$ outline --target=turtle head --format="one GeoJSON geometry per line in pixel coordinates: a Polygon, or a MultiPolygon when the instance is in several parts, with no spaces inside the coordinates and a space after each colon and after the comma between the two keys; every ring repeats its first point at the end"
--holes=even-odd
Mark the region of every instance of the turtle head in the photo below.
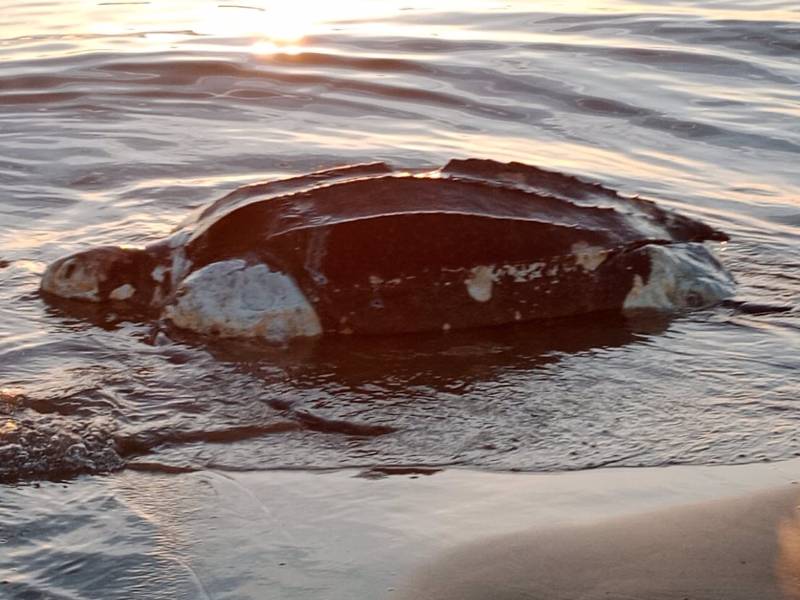
{"type": "Polygon", "coordinates": [[[49,294],[67,299],[99,303],[112,301],[149,302],[152,291],[142,284],[147,281],[142,275],[150,266],[151,260],[146,250],[111,246],[104,246],[83,251],[58,259],[46,268],[41,281],[41,290],[49,294]]]}

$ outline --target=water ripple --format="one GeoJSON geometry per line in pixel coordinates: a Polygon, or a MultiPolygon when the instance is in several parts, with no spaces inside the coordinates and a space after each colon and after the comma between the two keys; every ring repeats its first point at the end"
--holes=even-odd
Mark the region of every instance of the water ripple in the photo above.
{"type": "MultiPolygon", "coordinates": [[[[63,10],[59,2],[11,2],[0,30],[0,302],[0,480],[57,478],[136,465],[142,469],[376,467],[459,464],[501,469],[575,469],[609,465],[735,462],[785,458],[800,451],[794,431],[800,294],[798,237],[800,33],[797,10],[778,1],[751,6],[738,2],[607,5],[600,1],[547,9],[522,2],[500,7],[479,2],[408,6],[402,11],[373,3],[374,15],[351,14],[344,5],[289,43],[247,28],[234,15],[255,19],[261,11],[213,7],[220,23],[201,21],[168,1],[161,16],[148,7],[88,5],[63,10]],[[496,331],[409,339],[333,340],[288,352],[155,333],[148,325],[86,313],[81,319],[44,306],[35,291],[44,265],[63,253],[94,244],[144,244],[163,237],[187,212],[247,183],[354,162],[381,160],[417,168],[468,155],[523,161],[582,176],[700,217],[733,235],[720,256],[739,281],[739,294],[732,304],[670,322],[633,323],[601,318],[496,331]]],[[[41,592],[40,582],[16,582],[20,594],[41,592]]]]}

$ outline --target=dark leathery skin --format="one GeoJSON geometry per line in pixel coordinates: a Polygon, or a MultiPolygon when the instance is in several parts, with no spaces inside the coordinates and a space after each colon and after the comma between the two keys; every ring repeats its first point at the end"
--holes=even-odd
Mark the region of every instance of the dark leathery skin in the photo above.
{"type": "Polygon", "coordinates": [[[641,248],[628,251],[622,246],[611,252],[594,271],[584,269],[565,245],[574,240],[593,241],[592,232],[576,232],[534,222],[456,215],[412,214],[348,222],[329,227],[297,230],[278,237],[276,255],[296,257],[296,262],[286,263],[283,267],[295,276],[316,309],[325,330],[347,333],[386,333],[481,326],[620,308],[637,274],[646,281],[650,270],[649,258],[641,248]],[[478,302],[469,294],[467,284],[476,267],[498,272],[488,300],[478,302]],[[515,277],[515,272],[530,270],[533,264],[535,277],[515,277]]]}
{"type": "Polygon", "coordinates": [[[119,250],[102,280],[99,296],[104,302],[119,285],[130,284],[137,291],[127,302],[159,311],[174,300],[184,278],[210,264],[231,259],[243,259],[250,264],[262,264],[293,277],[317,313],[324,332],[353,333],[388,333],[472,327],[622,308],[630,289],[650,279],[650,245],[727,239],[726,235],[696,220],[663,209],[649,200],[625,197],[601,185],[522,164],[472,159],[452,161],[440,170],[424,172],[395,171],[382,162],[357,165],[241,187],[191,216],[174,236],[139,250],[119,250]]]}
{"type": "Polygon", "coordinates": [[[646,282],[650,272],[647,252],[634,250],[649,243],[663,244],[710,239],[727,239],[725,235],[698,221],[662,209],[650,201],[623,197],[608,188],[524,165],[472,160],[451,162],[440,173],[387,175],[382,164],[366,166],[369,174],[351,171],[348,176],[314,179],[297,178],[289,195],[273,194],[260,201],[246,194],[222,208],[224,215],[200,220],[185,247],[194,269],[216,261],[244,257],[253,262],[263,262],[294,277],[317,310],[325,331],[377,333],[477,326],[620,308],[637,274],[646,282]],[[500,271],[488,301],[476,301],[466,290],[472,269],[482,266],[500,271]],[[599,248],[608,255],[595,270],[586,270],[576,263],[575,244],[599,248]],[[542,264],[541,275],[522,282],[502,273],[527,268],[532,264],[542,264]]]}

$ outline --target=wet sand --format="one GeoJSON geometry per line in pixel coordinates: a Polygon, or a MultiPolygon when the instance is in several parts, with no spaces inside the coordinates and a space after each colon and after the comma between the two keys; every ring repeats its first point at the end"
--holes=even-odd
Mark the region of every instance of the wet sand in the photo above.
{"type": "Polygon", "coordinates": [[[225,599],[334,600],[531,599],[769,600],[778,598],[800,568],[800,520],[794,511],[800,492],[800,460],[726,467],[623,468],[561,473],[500,473],[454,469],[435,472],[406,470],[266,471],[241,472],[210,470],[187,473],[137,472],[129,469],[107,477],[83,477],[68,483],[42,482],[36,486],[5,487],[0,495],[0,598],[59,597],[118,599],[177,600],[203,598],[225,599]]]}
{"type": "Polygon", "coordinates": [[[732,499],[705,502],[602,521],[596,524],[532,530],[480,539],[454,548],[418,571],[396,600],[632,600],[792,600],[800,597],[800,486],[792,484],[732,499]]]}

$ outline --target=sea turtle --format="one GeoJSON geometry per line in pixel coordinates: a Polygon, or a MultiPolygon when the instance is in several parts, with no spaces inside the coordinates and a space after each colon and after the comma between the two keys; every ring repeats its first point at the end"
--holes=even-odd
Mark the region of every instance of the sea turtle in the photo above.
{"type": "Polygon", "coordinates": [[[734,281],[702,242],[728,240],[724,232],[636,197],[625,197],[606,187],[523,164],[469,159],[453,160],[441,169],[421,172],[395,170],[383,162],[350,166],[239,188],[188,218],[169,238],[142,248],[98,247],[56,260],[44,273],[40,287],[46,295],[106,304],[117,313],[126,306],[151,309],[176,327],[224,337],[255,337],[277,342],[323,334],[378,334],[475,327],[609,310],[676,310],[708,306],[732,294],[734,281]]]}

